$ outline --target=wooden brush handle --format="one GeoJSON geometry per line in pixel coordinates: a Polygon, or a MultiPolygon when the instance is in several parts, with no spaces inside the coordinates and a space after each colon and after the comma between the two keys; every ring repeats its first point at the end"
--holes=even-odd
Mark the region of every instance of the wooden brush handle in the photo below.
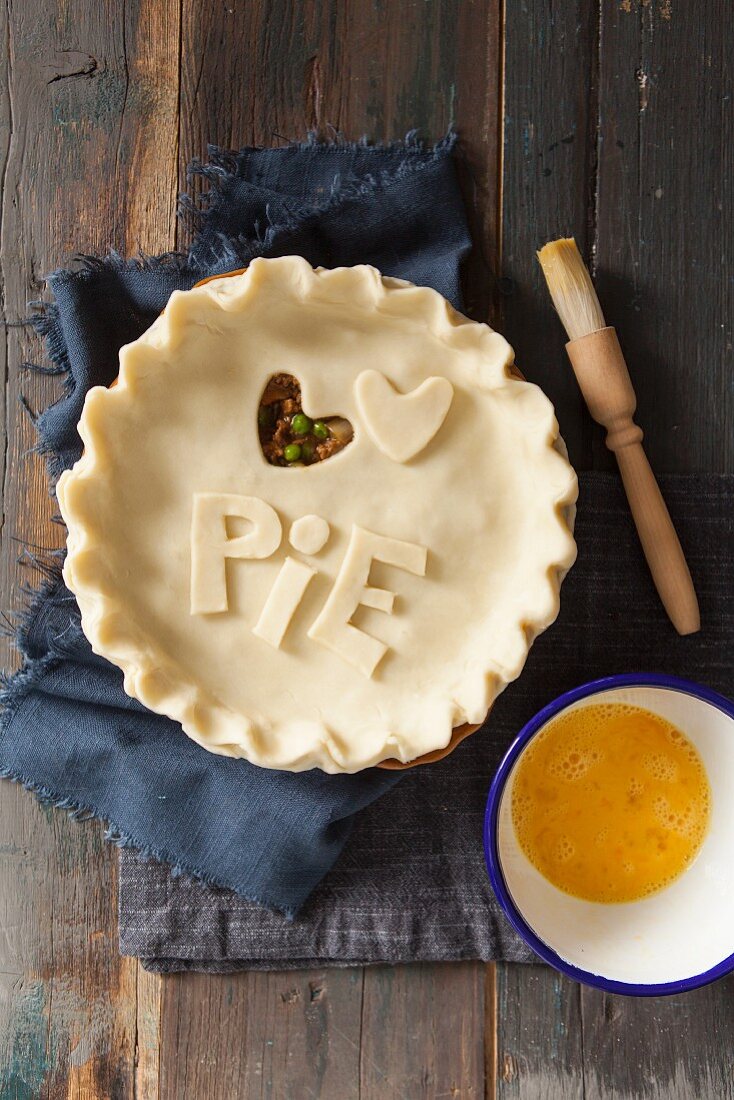
{"type": "Polygon", "coordinates": [[[615,330],[608,327],[566,344],[567,351],[589,410],[594,419],[607,429],[607,446],[615,453],[630,507],[653,579],[665,609],[679,634],[689,634],[700,630],[699,608],[690,573],[672,521],[642,446],[643,432],[633,421],[636,398],[615,330]]]}

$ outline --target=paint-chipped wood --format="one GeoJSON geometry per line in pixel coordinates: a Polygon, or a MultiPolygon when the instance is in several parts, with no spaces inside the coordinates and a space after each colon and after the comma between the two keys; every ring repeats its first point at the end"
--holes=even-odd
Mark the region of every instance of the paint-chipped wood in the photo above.
{"type": "Polygon", "coordinates": [[[713,987],[678,996],[651,999],[647,1001],[604,994],[586,989],[580,991],[583,1036],[585,1097],[589,1100],[607,1100],[612,1085],[618,1097],[663,1097],[667,1100],[730,1100],[734,1095],[734,978],[728,978],[713,987]]]}
{"type": "MultiPolygon", "coordinates": [[[[5,438],[0,583],[5,614],[21,608],[20,583],[36,581],[32,568],[16,563],[25,543],[36,549],[58,546],[63,532],[50,522],[52,512],[42,460],[30,451],[35,435],[18,399],[24,393],[33,409],[45,404],[59,385],[21,372],[23,361],[42,359],[40,344],[22,322],[28,301],[41,295],[43,274],[64,262],[73,252],[170,248],[173,242],[171,207],[176,186],[178,82],[178,0],[142,0],[104,7],[88,0],[2,4],[0,36],[8,80],[0,80],[0,178],[2,182],[2,303],[5,320],[5,438]]],[[[120,959],[117,948],[115,851],[103,842],[99,823],[75,824],[65,814],[41,806],[20,787],[0,783],[0,1096],[25,1100],[71,1098],[123,1100],[136,1094],[136,1048],[140,1049],[137,961],[120,959]]],[[[3,638],[3,665],[13,664],[14,654],[3,638]]]]}
{"type": "Polygon", "coordinates": [[[14,787],[2,792],[0,827],[2,842],[0,901],[0,1095],[11,1097],[132,1097],[135,1029],[135,964],[119,959],[116,948],[115,905],[115,862],[103,845],[99,826],[73,824],[65,815],[37,806],[22,790],[14,787]]]}
{"type": "Polygon", "coordinates": [[[546,967],[499,964],[497,968],[497,1066],[496,1097],[503,1100],[583,1100],[585,1055],[581,1025],[580,987],[546,967]]]}

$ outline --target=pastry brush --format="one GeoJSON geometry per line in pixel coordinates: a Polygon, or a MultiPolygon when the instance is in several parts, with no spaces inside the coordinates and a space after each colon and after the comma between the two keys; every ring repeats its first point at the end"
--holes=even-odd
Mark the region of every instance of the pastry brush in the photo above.
{"type": "Polygon", "coordinates": [[[615,454],[630,507],[652,576],[665,610],[680,635],[692,634],[700,629],[699,608],[690,573],[672,521],[642,446],[643,432],[633,421],[636,405],[636,397],[615,329],[606,325],[602,310],[588,271],[573,239],[560,239],[547,244],[537,253],[554,305],[569,337],[566,348],[575,374],[591,416],[607,430],[606,445],[615,454]]]}

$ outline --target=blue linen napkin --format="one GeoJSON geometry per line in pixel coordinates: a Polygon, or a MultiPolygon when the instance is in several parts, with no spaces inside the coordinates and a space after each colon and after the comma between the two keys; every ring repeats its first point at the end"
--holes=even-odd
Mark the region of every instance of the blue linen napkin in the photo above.
{"type": "MultiPolygon", "coordinates": [[[[0,730],[0,775],[19,782],[53,804],[106,821],[108,839],[139,850],[212,885],[228,887],[250,900],[293,916],[342,851],[355,814],[395,784],[399,775],[374,769],[352,776],[328,776],[318,771],[296,774],[269,771],[208,753],[185,735],[177,723],[152,713],[124,693],[120,670],[93,654],[81,628],[76,600],[63,584],[56,564],[23,618],[17,639],[24,667],[7,681],[0,730]]],[[[312,264],[333,267],[367,261],[387,274],[434,287],[460,309],[459,267],[471,244],[451,156],[451,137],[427,150],[411,136],[391,146],[308,142],[277,149],[209,150],[209,163],[192,169],[212,186],[199,206],[185,199],[183,207],[198,229],[189,253],[126,261],[116,255],[84,259],[77,271],[57,271],[48,280],[54,299],[34,318],[56,370],[65,375],[65,394],[38,418],[39,448],[46,455],[53,480],[80,457],[82,447],[76,428],[88,388],[108,384],[117,376],[119,348],[148,329],[175,289],[186,289],[205,276],[246,266],[254,256],[304,255],[312,264]]]]}

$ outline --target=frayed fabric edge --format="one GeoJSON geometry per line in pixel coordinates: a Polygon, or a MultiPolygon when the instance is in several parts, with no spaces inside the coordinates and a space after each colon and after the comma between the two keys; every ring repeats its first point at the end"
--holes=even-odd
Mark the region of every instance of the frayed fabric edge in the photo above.
{"type": "MultiPolygon", "coordinates": [[[[5,635],[11,637],[16,649],[24,659],[24,665],[14,673],[0,672],[0,737],[12,715],[15,693],[23,693],[24,685],[23,676],[30,671],[31,664],[44,658],[30,656],[29,638],[39,611],[61,581],[61,561],[64,551],[49,551],[51,560],[44,560],[37,554],[26,549],[19,558],[41,571],[43,579],[35,585],[25,584],[21,590],[25,598],[25,604],[12,614],[15,622],[5,617],[6,625],[2,628],[5,635]]],[[[46,653],[45,658],[62,659],[64,653],[46,653]]]]}
{"type": "Polygon", "coordinates": [[[45,458],[51,483],[51,492],[61,471],[53,447],[45,440],[43,432],[43,419],[48,412],[68,399],[75,389],[75,382],[68,356],[68,350],[60,321],[58,307],[55,303],[37,300],[29,303],[31,311],[28,321],[34,330],[44,340],[45,352],[52,366],[30,362],[24,363],[24,370],[41,375],[54,375],[62,378],[62,392],[55,400],[51,401],[37,414],[33,414],[21,393],[20,399],[32,420],[37,435],[37,439],[32,450],[45,458]]]}
{"type": "Polygon", "coordinates": [[[457,131],[451,129],[438,141],[432,144],[421,139],[416,128],[406,134],[405,138],[383,143],[372,143],[366,136],[356,141],[345,140],[337,131],[331,140],[322,140],[315,131],[309,131],[305,140],[292,142],[275,150],[262,146],[245,146],[235,150],[212,144],[207,146],[207,163],[203,164],[199,158],[193,158],[187,169],[187,178],[190,182],[194,177],[199,176],[214,180],[229,176],[237,176],[240,166],[246,159],[263,152],[278,152],[284,156],[295,155],[304,151],[311,151],[322,148],[347,154],[366,151],[376,153],[402,154],[407,157],[422,157],[429,162],[451,152],[458,139],[457,131]]]}
{"type": "Polygon", "coordinates": [[[77,266],[73,268],[59,268],[47,274],[44,280],[52,287],[70,281],[87,278],[106,270],[121,272],[145,272],[154,273],[161,270],[171,271],[185,275],[189,269],[189,257],[187,253],[179,251],[170,251],[156,255],[140,252],[129,258],[112,249],[103,256],[84,253],[77,253],[72,257],[77,266]]]}
{"type": "MultiPolygon", "coordinates": [[[[174,877],[185,875],[208,886],[230,890],[251,903],[273,911],[279,912],[290,922],[295,920],[300,906],[286,908],[271,899],[244,893],[231,883],[217,877],[197,870],[191,866],[169,855],[163,850],[139,841],[135,836],[117,826],[94,807],[67,796],[62,796],[46,785],[35,783],[12,769],[0,768],[0,778],[17,783],[34,795],[40,803],[65,811],[75,821],[99,820],[104,827],[104,839],[119,848],[131,848],[147,859],[153,859],[169,868],[174,877]]],[[[0,733],[7,733],[10,723],[4,721],[0,727],[0,733]]]]}
{"type": "MultiPolygon", "coordinates": [[[[34,564],[46,574],[42,582],[29,592],[27,605],[19,613],[19,621],[16,627],[7,631],[14,637],[15,646],[24,658],[23,667],[10,675],[2,675],[0,694],[0,740],[9,736],[13,722],[25,700],[67,655],[63,645],[56,642],[43,656],[30,656],[29,651],[29,636],[41,607],[62,581],[61,568],[58,557],[49,562],[34,556],[34,564]]],[[[132,848],[148,859],[154,859],[170,868],[174,876],[186,875],[209,886],[231,890],[254,904],[280,912],[289,921],[294,921],[300,906],[286,907],[272,899],[243,893],[232,883],[201,871],[161,849],[145,844],[110,820],[97,807],[60,794],[49,786],[35,783],[14,769],[0,767],[0,778],[16,782],[35,795],[39,802],[65,810],[74,821],[99,820],[104,826],[104,839],[121,848],[132,848]]]]}
{"type": "Polygon", "coordinates": [[[233,255],[232,244],[251,251],[250,258],[267,251],[278,231],[291,231],[312,217],[319,217],[340,205],[383,191],[410,175],[418,173],[451,154],[458,139],[457,133],[452,129],[442,139],[431,146],[423,143],[417,136],[417,131],[410,131],[405,139],[381,145],[371,145],[366,142],[322,142],[311,133],[306,141],[282,148],[284,153],[322,147],[337,151],[352,152],[361,148],[382,152],[403,153],[404,159],[394,166],[345,182],[337,175],[333,181],[330,193],[322,202],[295,204],[288,215],[280,214],[277,222],[270,222],[263,234],[255,238],[244,237],[220,239],[221,253],[210,244],[207,252],[203,252],[201,237],[206,223],[226,200],[226,187],[240,178],[240,164],[247,157],[263,150],[253,147],[232,151],[216,146],[208,146],[206,165],[195,158],[189,166],[187,175],[190,180],[196,177],[204,179],[210,184],[210,190],[194,198],[188,193],[180,193],[178,203],[179,218],[188,219],[196,234],[188,254],[193,268],[208,268],[221,263],[227,250],[233,255]]]}

